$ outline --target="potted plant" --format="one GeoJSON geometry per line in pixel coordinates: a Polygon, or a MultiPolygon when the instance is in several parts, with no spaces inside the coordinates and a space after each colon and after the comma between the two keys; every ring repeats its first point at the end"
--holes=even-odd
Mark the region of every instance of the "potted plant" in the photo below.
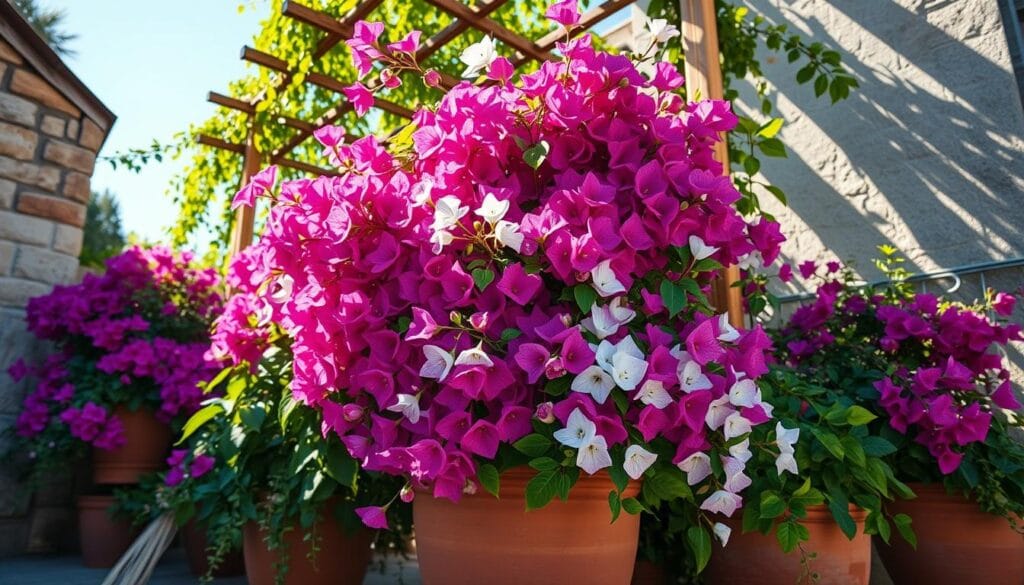
{"type": "MultiPolygon", "coordinates": [[[[686,103],[677,92],[684,80],[670,64],[656,59],[658,42],[679,33],[667,25],[649,32],[650,45],[636,62],[594,50],[589,35],[558,45],[562,58],[512,82],[513,68],[487,38],[465,52],[466,76],[483,81],[461,83],[384,146],[371,136],[346,144],[339,128],[323,128],[316,133],[340,176],[277,183],[274,166],[261,172],[236,196],[236,205],[252,205],[258,196],[272,200],[264,233],[234,266],[230,284],[265,299],[271,320],[291,339],[294,358],[293,394],[315,409],[364,470],[403,477],[414,499],[419,564],[425,583],[552,583],[570,579],[598,583],[628,583],[636,552],[639,512],[674,500],[728,514],[742,505],[740,490],[713,489],[725,480],[720,470],[692,487],[678,465],[720,449],[771,419],[748,385],[764,372],[768,337],[758,328],[746,332],[712,310],[706,297],[723,263],[775,260],[782,237],[769,219],[745,219],[731,206],[739,196],[713,156],[714,145],[737,121],[725,102],[686,103]]],[[[415,63],[418,32],[386,44],[382,24],[360,22],[349,44],[360,73],[377,72],[385,87],[400,83],[398,73],[412,70],[435,88],[441,76],[415,63]]],[[[580,15],[575,2],[560,2],[547,15],[571,29],[580,15]]],[[[689,533],[699,556],[710,555],[711,527],[697,523],[689,533]]],[[[357,83],[346,91],[361,115],[373,101],[371,89],[357,83]]],[[[359,510],[371,523],[389,507],[359,510]]]]}
{"type": "Polygon", "coordinates": [[[292,362],[288,339],[273,333],[273,326],[257,323],[261,311],[249,296],[238,294],[229,300],[214,337],[212,356],[235,362],[206,387],[215,396],[186,423],[182,440],[188,440],[187,448],[174,451],[162,486],[155,494],[161,510],[172,510],[180,526],[193,522],[205,535],[209,568],[214,570],[231,551],[243,546],[247,578],[252,585],[272,584],[361,583],[370,561],[371,544],[379,551],[400,551],[411,524],[411,510],[400,501],[390,506],[388,514],[372,522],[374,530],[365,529],[355,510],[401,488],[397,479],[361,471],[338,437],[323,434],[319,413],[293,399],[291,390],[292,362]]]}
{"type": "Polygon", "coordinates": [[[809,262],[800,267],[807,277],[816,274],[822,279],[814,302],[798,310],[779,334],[786,357],[805,377],[839,389],[851,401],[878,416],[870,428],[888,442],[882,454],[900,481],[906,483],[918,497],[886,504],[889,510],[913,517],[918,540],[916,550],[901,542],[878,547],[887,569],[897,582],[1018,582],[1024,579],[1024,543],[1019,520],[1024,508],[1024,446],[1012,435],[1022,427],[1021,410],[1002,351],[1009,342],[1022,339],[1020,325],[999,322],[1013,311],[1014,297],[986,290],[984,300],[969,305],[914,291],[894,247],[882,246],[884,257],[877,264],[893,281],[884,287],[856,286],[852,271],[836,262],[820,268],[809,262]]]}
{"type": "MultiPolygon", "coordinates": [[[[218,277],[214,271],[196,267],[189,253],[174,253],[170,249],[133,247],[108,260],[104,274],[87,274],[79,285],[55,287],[51,293],[30,300],[27,309],[28,328],[38,339],[50,342],[54,352],[33,366],[20,360],[8,371],[15,381],[32,375],[38,382],[27,396],[15,426],[10,458],[24,462],[36,479],[63,470],[92,451],[94,483],[101,484],[133,484],[145,473],[160,469],[169,447],[173,427],[198,408],[202,393],[197,384],[213,375],[217,367],[203,358],[209,343],[209,326],[219,311],[218,277]]],[[[105,514],[92,513],[113,503],[109,493],[97,493],[82,501],[83,544],[111,540],[88,536],[92,519],[105,519],[105,514]]]]}

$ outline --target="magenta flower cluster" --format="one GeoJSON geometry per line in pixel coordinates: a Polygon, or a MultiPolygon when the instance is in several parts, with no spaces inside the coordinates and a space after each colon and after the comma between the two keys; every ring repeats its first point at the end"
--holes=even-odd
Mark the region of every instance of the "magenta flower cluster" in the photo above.
{"type": "Polygon", "coordinates": [[[191,450],[181,449],[175,449],[167,459],[168,470],[164,480],[166,485],[171,487],[179,485],[186,479],[198,479],[212,469],[215,463],[215,458],[205,454],[192,454],[191,450]]]}
{"type": "MultiPolygon", "coordinates": [[[[410,144],[389,150],[371,136],[346,144],[339,129],[326,128],[316,133],[341,175],[283,182],[277,190],[274,167],[264,170],[235,200],[249,206],[260,195],[274,200],[262,236],[233,264],[228,283],[247,296],[231,301],[217,332],[218,353],[254,362],[261,323],[274,322],[293,339],[295,397],[321,410],[325,432],[335,432],[365,469],[407,476],[415,486],[453,500],[478,488],[477,466],[542,424],[558,429],[554,438],[578,452],[577,465],[589,474],[613,465],[608,451],[626,448],[624,470],[636,479],[657,459],[652,443],[669,443],[671,458],[695,485],[713,474],[707,453],[730,440],[730,482],[714,481],[704,509],[730,514],[741,504],[742,466],[751,457],[743,436],[772,417],[753,380],[766,371],[765,354],[771,343],[762,329],[735,329],[724,316],[697,311],[718,266],[755,255],[766,264],[775,261],[783,238],[775,222],[741,217],[731,205],[740,197],[714,157],[714,146],[738,121],[725,101],[687,103],[677,92],[684,80],[668,62],[636,64],[627,57],[595,51],[589,35],[558,45],[561,61],[544,63],[512,84],[508,59],[491,56],[485,84],[460,83],[434,107],[417,111],[410,144]]],[[[415,45],[416,36],[384,47],[381,24],[359,23],[352,45],[360,71],[370,73],[376,61],[406,62],[395,54],[415,45]]],[[[373,522],[379,509],[361,512],[373,522]]]]}
{"type": "Polygon", "coordinates": [[[164,421],[195,411],[203,397],[197,383],[212,376],[218,365],[203,357],[209,346],[209,324],[220,311],[219,278],[214,270],[195,268],[191,254],[178,254],[165,247],[148,248],[134,247],[109,260],[103,274],[86,274],[81,284],[55,287],[51,293],[30,300],[27,310],[28,329],[39,339],[53,342],[58,350],[33,369],[19,361],[9,372],[16,381],[29,374],[37,376],[38,384],[27,396],[16,426],[19,435],[29,438],[42,434],[51,424],[64,425],[72,437],[107,450],[123,445],[122,424],[111,412],[118,403],[146,404],[164,421]]]}
{"type": "MultiPolygon", "coordinates": [[[[829,278],[818,290],[816,301],[797,310],[791,318],[786,330],[799,336],[787,344],[791,356],[798,362],[809,359],[818,351],[829,346],[856,321],[879,333],[860,339],[897,366],[893,373],[874,384],[879,393],[878,403],[887,415],[889,426],[926,446],[943,474],[950,474],[958,469],[963,458],[963,448],[973,443],[985,441],[992,422],[992,409],[999,408],[1018,411],[1022,408],[1013,391],[1009,370],[999,349],[1011,342],[1024,339],[1020,325],[998,323],[976,308],[952,304],[930,294],[911,294],[895,298],[881,294],[862,295],[836,278],[829,278]]],[[[1014,296],[998,293],[989,308],[1003,317],[1013,312],[1014,296]]],[[[801,265],[801,270],[807,278],[815,273],[816,267],[812,262],[801,265]]],[[[839,271],[838,263],[830,263],[827,270],[830,275],[839,271]]]]}

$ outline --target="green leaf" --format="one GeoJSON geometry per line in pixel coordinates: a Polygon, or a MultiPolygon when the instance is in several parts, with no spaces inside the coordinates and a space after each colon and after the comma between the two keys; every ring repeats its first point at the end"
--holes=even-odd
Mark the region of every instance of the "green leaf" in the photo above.
{"type": "Polygon", "coordinates": [[[590,286],[586,284],[580,284],[573,287],[573,294],[578,306],[583,313],[589,313],[598,296],[595,290],[590,286]]]}
{"type": "Polygon", "coordinates": [[[609,506],[612,514],[611,523],[614,523],[620,515],[622,506],[621,500],[618,491],[612,489],[609,493],[608,498],[609,506]]]}
{"type": "Polygon", "coordinates": [[[707,529],[699,525],[697,526],[691,526],[687,531],[687,539],[690,547],[693,551],[696,563],[696,569],[697,573],[703,571],[710,559],[711,555],[711,537],[707,529]]]}
{"type": "Polygon", "coordinates": [[[788,206],[788,200],[786,195],[784,191],[780,188],[776,186],[772,185],[765,185],[765,187],[771,194],[775,196],[777,200],[783,204],[788,206]]]}
{"type": "Polygon", "coordinates": [[[264,403],[257,403],[240,409],[239,414],[241,421],[247,428],[255,431],[261,428],[266,418],[267,412],[264,403]]]}
{"type": "Polygon", "coordinates": [[[838,459],[843,460],[845,456],[845,452],[839,439],[835,434],[817,428],[813,428],[812,433],[824,447],[838,459]]]}
{"type": "Polygon", "coordinates": [[[893,522],[896,526],[902,538],[916,550],[917,544],[917,540],[916,535],[912,527],[912,520],[910,516],[900,513],[902,514],[897,514],[892,517],[893,522]]]}
{"type": "Polygon", "coordinates": [[[532,458],[542,457],[549,450],[552,445],[552,441],[547,437],[538,433],[532,433],[515,442],[513,446],[516,450],[532,458]]]}
{"type": "Polygon", "coordinates": [[[351,488],[355,485],[358,469],[357,463],[344,446],[336,441],[332,441],[328,444],[324,460],[324,471],[335,481],[339,484],[346,487],[351,488]]]}
{"type": "Polygon", "coordinates": [[[552,396],[561,396],[567,393],[572,383],[572,375],[567,375],[548,381],[545,385],[544,392],[552,396]]]}
{"type": "Polygon", "coordinates": [[[786,503],[780,498],[778,494],[773,491],[766,491],[761,493],[760,506],[760,517],[763,519],[772,519],[776,518],[784,513],[786,509],[786,503]]]}
{"type": "Polygon", "coordinates": [[[851,540],[856,536],[857,528],[856,524],[851,515],[848,508],[848,504],[845,500],[833,499],[829,501],[828,506],[832,514],[843,533],[851,540]]]}
{"type": "Polygon", "coordinates": [[[557,470],[561,465],[554,459],[550,457],[540,457],[532,459],[529,463],[529,466],[539,471],[557,470]]]}
{"type": "Polygon", "coordinates": [[[477,287],[480,291],[484,291],[488,285],[492,283],[495,278],[495,274],[491,270],[484,268],[479,268],[472,271],[472,277],[477,287]]]}
{"type": "Polygon", "coordinates": [[[787,153],[784,144],[777,138],[773,138],[760,141],[757,143],[757,147],[768,157],[787,158],[787,153]]]}
{"type": "Polygon", "coordinates": [[[815,96],[819,97],[827,91],[829,83],[828,77],[824,74],[820,74],[815,80],[814,86],[815,96]]]}
{"type": "Polygon", "coordinates": [[[848,408],[846,412],[846,422],[852,426],[863,426],[878,418],[877,416],[861,406],[853,405],[848,408]]]}
{"type": "Polygon", "coordinates": [[[660,294],[666,308],[668,309],[670,317],[675,317],[687,304],[686,292],[678,285],[670,280],[666,279],[661,282],[660,289],[660,294]]]}
{"type": "Polygon", "coordinates": [[[507,342],[515,339],[522,335],[522,331],[518,329],[514,328],[507,328],[503,330],[500,337],[501,341],[507,342]]]}
{"type": "Polygon", "coordinates": [[[778,133],[782,127],[784,122],[783,118],[774,118],[760,127],[757,133],[760,136],[764,138],[774,138],[778,133]]]}
{"type": "Polygon", "coordinates": [[[622,500],[622,505],[624,510],[628,513],[634,515],[639,514],[645,510],[644,506],[634,497],[630,497],[622,500]]]}
{"type": "Polygon", "coordinates": [[[544,161],[550,149],[549,144],[543,140],[523,152],[524,161],[534,169],[538,169],[539,167],[544,161]]]}
{"type": "Polygon", "coordinates": [[[892,443],[883,438],[875,436],[869,436],[860,441],[866,455],[876,457],[883,457],[894,453],[898,450],[892,443]]]}
{"type": "Polygon", "coordinates": [[[803,84],[811,80],[814,76],[817,68],[815,64],[812,62],[802,68],[798,71],[796,75],[796,79],[799,84],[803,84]]]}
{"type": "Polygon", "coordinates": [[[796,549],[800,541],[798,526],[794,520],[779,523],[776,529],[776,537],[784,553],[789,553],[796,549]]]}
{"type": "Polygon", "coordinates": [[[753,176],[759,171],[760,167],[760,161],[756,157],[752,156],[747,156],[743,161],[744,171],[749,175],[753,176]]]}
{"type": "Polygon", "coordinates": [[[194,413],[184,425],[181,438],[177,441],[176,445],[180,445],[191,436],[194,432],[223,411],[222,406],[218,403],[211,403],[194,413]]]}
{"type": "Polygon", "coordinates": [[[681,471],[678,468],[674,467],[663,467],[658,469],[657,473],[645,479],[645,483],[660,499],[669,501],[680,498],[691,500],[693,496],[691,489],[681,471]]]}
{"type": "Polygon", "coordinates": [[[845,453],[846,461],[851,463],[857,467],[864,467],[866,464],[866,455],[859,441],[853,436],[848,435],[841,438],[841,444],[845,453]]]}
{"type": "Polygon", "coordinates": [[[555,471],[542,471],[528,482],[525,492],[527,510],[538,509],[544,507],[553,499],[556,494],[558,479],[559,474],[555,471]]]}
{"type": "Polygon", "coordinates": [[[478,469],[477,476],[482,486],[495,497],[499,498],[499,484],[500,486],[499,474],[495,466],[491,464],[481,464],[478,469]]]}

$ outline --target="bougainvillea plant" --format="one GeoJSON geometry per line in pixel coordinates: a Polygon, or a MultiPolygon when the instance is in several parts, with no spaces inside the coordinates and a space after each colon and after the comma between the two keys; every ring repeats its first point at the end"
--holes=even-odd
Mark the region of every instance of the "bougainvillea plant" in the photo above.
{"type": "MultiPolygon", "coordinates": [[[[739,196],[713,155],[714,145],[736,122],[727,102],[687,103],[678,92],[684,80],[673,66],[656,58],[658,43],[678,32],[664,25],[635,59],[595,51],[588,35],[558,45],[562,60],[543,63],[537,72],[517,76],[488,38],[465,52],[466,78],[435,106],[417,111],[411,126],[384,146],[371,136],[347,144],[339,128],[324,128],[315,133],[340,175],[275,184],[275,168],[264,170],[237,195],[236,205],[251,205],[257,196],[273,202],[263,235],[232,265],[229,284],[266,300],[272,320],[293,340],[295,397],[321,411],[325,427],[337,435],[364,469],[403,476],[412,488],[453,500],[482,489],[496,493],[502,470],[527,464],[537,471],[525,494],[531,509],[568,495],[581,474],[607,473],[615,484],[609,498],[614,517],[678,499],[689,502],[695,541],[710,555],[711,513],[731,515],[743,504],[740,489],[727,489],[722,456],[745,457],[747,433],[772,419],[753,381],[764,372],[769,339],[761,329],[741,330],[710,308],[707,296],[720,268],[755,255],[767,265],[776,260],[783,237],[772,220],[742,217],[732,206],[739,196]],[[644,479],[640,499],[619,497],[629,479],[644,479]]],[[[383,24],[362,22],[349,42],[360,73],[380,75],[385,87],[400,83],[399,72],[414,71],[428,84],[436,81],[413,60],[418,34],[389,44],[381,40],[383,24]]],[[[575,1],[554,4],[547,16],[571,29],[580,16],[575,1]]],[[[358,83],[347,92],[359,110],[372,103],[372,92],[358,83]]],[[[382,508],[364,508],[363,519],[381,516],[382,508]]]]}
{"type": "Polygon", "coordinates": [[[219,366],[203,357],[209,346],[209,327],[220,311],[219,279],[215,271],[195,266],[190,253],[176,253],[164,247],[147,248],[133,247],[108,260],[103,274],[87,273],[80,284],[55,287],[51,293],[30,300],[27,309],[28,330],[39,340],[51,342],[54,352],[33,366],[19,360],[8,371],[15,381],[32,375],[38,382],[26,398],[16,425],[16,451],[27,455],[37,469],[66,462],[87,444],[108,451],[124,444],[122,423],[113,411],[119,406],[150,409],[162,422],[177,419],[179,423],[198,408],[203,393],[197,384],[215,375],[219,366]]]}
{"type": "Polygon", "coordinates": [[[797,310],[779,333],[780,349],[804,376],[823,385],[840,388],[852,400],[879,416],[880,435],[889,443],[881,447],[902,482],[938,482],[977,501],[984,510],[1012,519],[1024,512],[1024,447],[1010,434],[1024,425],[1021,405],[1014,390],[1004,351],[1009,342],[1024,340],[1019,324],[1005,322],[1016,302],[1012,295],[987,291],[982,301],[966,304],[923,293],[915,293],[895,249],[883,245],[884,259],[877,263],[894,281],[884,288],[856,286],[853,272],[836,261],[819,268],[812,261],[799,267],[804,276],[821,278],[815,301],[797,310]]]}

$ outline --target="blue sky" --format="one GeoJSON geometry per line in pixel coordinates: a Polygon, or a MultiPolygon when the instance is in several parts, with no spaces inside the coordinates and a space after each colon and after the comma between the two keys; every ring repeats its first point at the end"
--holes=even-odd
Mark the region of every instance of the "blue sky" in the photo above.
{"type": "MultiPolygon", "coordinates": [[[[244,76],[246,69],[238,54],[242,46],[251,41],[268,9],[268,2],[245,2],[245,10],[239,14],[239,0],[176,0],[168,2],[149,0],[41,0],[42,5],[66,10],[66,30],[80,35],[71,45],[78,55],[65,60],[71,68],[119,118],[100,155],[146,146],[155,138],[164,143],[191,123],[202,121],[214,112],[214,106],[205,101],[209,90],[225,91],[229,81],[244,76]]],[[[178,212],[166,194],[170,178],[183,166],[180,162],[149,163],[140,174],[120,169],[113,171],[108,163],[100,161],[92,181],[93,190],[111,189],[120,199],[125,228],[149,239],[161,240],[178,212]]]]}

